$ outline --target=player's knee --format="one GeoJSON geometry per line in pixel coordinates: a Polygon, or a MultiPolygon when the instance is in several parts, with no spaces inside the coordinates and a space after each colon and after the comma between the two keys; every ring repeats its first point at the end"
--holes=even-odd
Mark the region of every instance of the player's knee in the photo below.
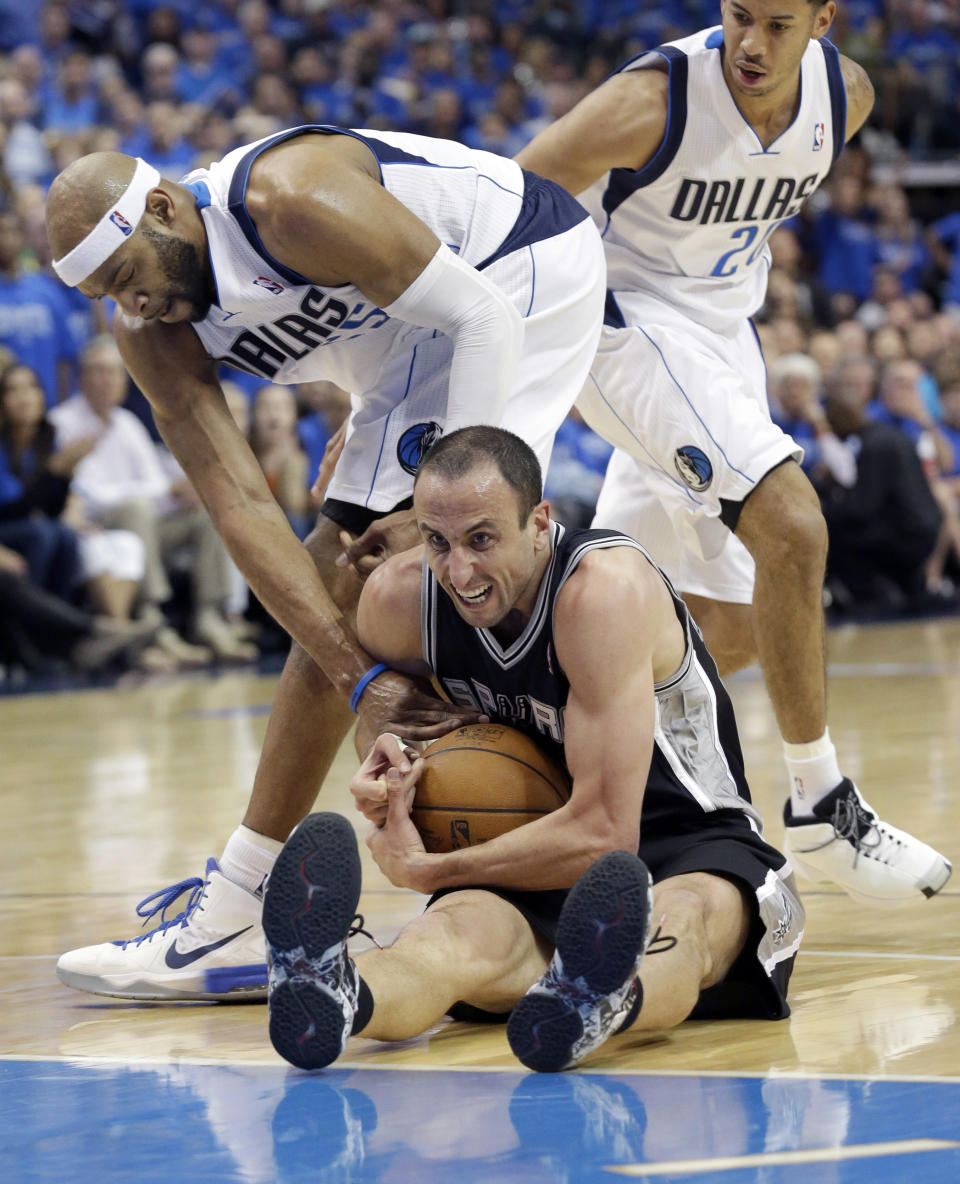
{"type": "MultiPolygon", "coordinates": [[[[536,949],[530,927],[521,914],[501,900],[482,890],[466,889],[440,899],[423,915],[431,927],[431,941],[452,960],[451,964],[460,968],[464,976],[463,998],[479,1006],[478,999],[489,1000],[491,990],[504,983],[513,981],[536,949]]],[[[538,964],[531,973],[533,981],[542,968],[538,964]]]]}
{"type": "Polygon", "coordinates": [[[753,611],[750,605],[719,601],[685,593],[684,598],[703,636],[708,650],[716,663],[722,678],[757,661],[757,649],[753,629],[753,611]]]}
{"type": "Polygon", "coordinates": [[[815,575],[825,564],[827,545],[827,529],[817,494],[799,466],[791,462],[769,473],[746,502],[741,513],[736,532],[751,553],[759,569],[787,578],[796,579],[806,574],[815,575]]]}

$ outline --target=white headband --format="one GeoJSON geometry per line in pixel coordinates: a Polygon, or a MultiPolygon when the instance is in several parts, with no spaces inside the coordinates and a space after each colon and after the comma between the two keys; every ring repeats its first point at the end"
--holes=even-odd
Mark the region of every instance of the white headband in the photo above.
{"type": "Polygon", "coordinates": [[[101,266],[137,227],[145,211],[147,194],[160,183],[161,177],[157,170],[138,157],[135,171],[129,184],[117,202],[109,208],[94,228],[70,251],[61,259],[53,262],[54,269],[62,281],[73,288],[83,281],[101,266]]]}

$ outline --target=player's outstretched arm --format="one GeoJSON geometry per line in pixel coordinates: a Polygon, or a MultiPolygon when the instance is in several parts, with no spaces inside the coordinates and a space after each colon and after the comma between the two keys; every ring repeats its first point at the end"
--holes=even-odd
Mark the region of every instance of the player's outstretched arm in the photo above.
{"type": "Polygon", "coordinates": [[[454,343],[445,427],[448,432],[472,422],[498,424],[510,393],[523,341],[523,318],[502,290],[440,242],[429,227],[389,193],[380,181],[377,163],[370,149],[354,138],[339,136],[301,136],[265,153],[252,168],[246,205],[270,254],[312,280],[325,285],[352,284],[391,316],[445,333],[454,343]]]}
{"type": "Polygon", "coordinates": [[[130,320],[118,311],[114,327],[120,350],[131,376],[151,403],[158,428],[203,501],[223,541],[261,603],[304,648],[338,687],[347,695],[371,664],[328,594],[308,552],[297,539],[271,493],[257,461],[229,413],[211,361],[189,325],[130,320]]]}
{"type": "Polygon", "coordinates": [[[663,139],[667,118],[667,76],[656,68],[632,71],[614,76],[584,98],[571,111],[537,135],[515,158],[521,166],[557,182],[574,195],[581,193],[612,168],[638,169],[650,160],[663,139]]]}

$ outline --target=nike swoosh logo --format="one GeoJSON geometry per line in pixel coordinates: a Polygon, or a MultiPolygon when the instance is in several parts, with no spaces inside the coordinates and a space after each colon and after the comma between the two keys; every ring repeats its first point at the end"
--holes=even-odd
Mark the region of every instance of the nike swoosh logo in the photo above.
{"type": "Polygon", "coordinates": [[[193,963],[203,956],[220,948],[250,930],[253,926],[249,926],[218,941],[182,954],[177,950],[175,942],[171,943],[165,955],[165,961],[168,968],[177,969],[185,967],[193,963]]]}

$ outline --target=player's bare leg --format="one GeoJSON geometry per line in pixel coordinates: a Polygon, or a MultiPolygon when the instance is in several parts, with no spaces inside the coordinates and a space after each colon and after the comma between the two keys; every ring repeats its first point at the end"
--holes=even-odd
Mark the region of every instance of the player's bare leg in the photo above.
{"type": "Polygon", "coordinates": [[[263,914],[270,968],[269,1031],[274,1048],[290,1062],[303,1068],[322,1068],[340,1056],[352,1031],[383,1040],[405,1039],[426,1030],[460,999],[492,1011],[507,1011],[547,965],[550,951],[533,935],[531,927],[514,907],[488,891],[464,890],[444,899],[404,929],[391,949],[370,951],[354,959],[346,948],[349,938],[363,927],[356,913],[361,887],[361,865],[353,825],[339,814],[319,813],[309,816],[287,840],[267,888],[263,914]]]}
{"type": "Polygon", "coordinates": [[[814,742],[826,732],[825,639],[822,594],[827,548],[827,530],[815,491],[797,463],[787,461],[766,475],[744,503],[735,532],[756,562],[753,621],[757,650],[781,735],[789,743],[800,744],[814,742]]]}
{"type": "MultiPolygon", "coordinates": [[[[252,831],[282,843],[296,824],[309,812],[325,777],[354,718],[348,704],[304,650],[294,642],[275,695],[249,803],[242,823],[252,831]]],[[[305,543],[332,598],[343,613],[346,626],[354,631],[357,603],[362,585],[353,569],[336,567],[334,561],[341,550],[338,525],[322,515],[305,543]]]]}
{"type": "Polygon", "coordinates": [[[494,1014],[506,1013],[546,969],[552,952],[551,946],[535,934],[521,913],[502,898],[481,890],[464,890],[444,897],[404,928],[391,948],[363,953],[356,960],[359,972],[370,988],[375,1008],[362,1034],[381,1040],[401,1040],[424,1031],[443,1016],[458,1000],[494,1014]]]}
{"type": "Polygon", "coordinates": [[[708,650],[716,663],[720,676],[725,677],[756,662],[759,658],[753,631],[753,609],[751,605],[716,600],[680,590],[683,598],[702,634],[708,650]]]}
{"type": "Polygon", "coordinates": [[[702,991],[721,981],[726,976],[745,944],[750,928],[750,914],[743,893],[733,882],[719,876],[703,873],[694,873],[669,878],[655,885],[653,913],[654,940],[643,962],[640,977],[643,993],[642,1007],[629,1029],[636,1031],[656,1031],[670,1028],[684,1021],[693,1010],[702,991]]]}
{"type": "Polygon", "coordinates": [[[785,846],[799,872],[808,878],[832,880],[860,901],[879,904],[901,904],[932,896],[946,884],[952,870],[948,861],[933,848],[879,819],[849,778],[842,777],[826,723],[825,637],[822,596],[828,535],[816,493],[797,463],[789,461],[768,472],[743,505],[735,532],[753,556],[756,567],[753,607],[753,628],[764,676],[783,741],[791,789],[785,812],[785,846]]]}

